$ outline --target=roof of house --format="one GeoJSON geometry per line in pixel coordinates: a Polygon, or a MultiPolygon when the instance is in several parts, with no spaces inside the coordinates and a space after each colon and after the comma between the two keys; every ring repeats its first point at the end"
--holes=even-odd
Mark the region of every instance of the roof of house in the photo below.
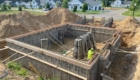
{"type": "Polygon", "coordinates": [[[12,3],[12,1],[5,1],[4,3],[8,4],[12,3]]]}
{"type": "Polygon", "coordinates": [[[82,3],[84,3],[86,1],[84,0],[78,0],[82,3]]]}
{"type": "Polygon", "coordinates": [[[61,1],[59,0],[52,0],[56,3],[57,1],[61,1]]]}
{"type": "Polygon", "coordinates": [[[14,3],[21,3],[21,1],[17,1],[14,3]]]}
{"type": "Polygon", "coordinates": [[[123,4],[127,4],[130,5],[132,1],[124,1],[123,4]]]}
{"type": "Polygon", "coordinates": [[[101,1],[97,1],[89,0],[84,1],[89,5],[93,6],[97,6],[97,5],[101,4],[101,1]]]}
{"type": "MultiPolygon", "coordinates": [[[[130,5],[132,1],[123,1],[122,4],[125,4],[130,5]]],[[[114,1],[110,4],[113,5],[115,1],[114,1]]]]}
{"type": "Polygon", "coordinates": [[[46,2],[46,0],[40,0],[40,4],[45,4],[46,2]]]}
{"type": "Polygon", "coordinates": [[[39,4],[45,4],[46,2],[46,0],[34,0],[39,4]]]}
{"type": "Polygon", "coordinates": [[[40,1],[42,0],[35,0],[39,5],[40,3],[40,1]]]}

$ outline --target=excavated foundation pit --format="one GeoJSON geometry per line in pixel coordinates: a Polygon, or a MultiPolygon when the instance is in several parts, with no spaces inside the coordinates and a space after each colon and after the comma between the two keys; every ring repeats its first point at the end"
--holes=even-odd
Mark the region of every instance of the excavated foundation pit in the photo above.
{"type": "Polygon", "coordinates": [[[43,76],[44,76],[48,79],[55,77],[59,78],[61,80],[99,80],[103,77],[101,77],[101,73],[106,73],[106,71],[109,67],[113,60],[114,60],[116,53],[115,53],[119,46],[121,42],[120,39],[121,35],[121,31],[120,30],[104,28],[93,27],[84,25],[72,24],[65,24],[61,25],[53,26],[51,28],[47,28],[45,29],[32,32],[16,36],[9,38],[6,39],[7,43],[6,49],[7,47],[9,50],[9,54],[12,55],[16,53],[16,55],[11,57],[10,61],[15,61],[18,63],[22,64],[22,66],[30,70],[29,63],[33,65],[38,72],[43,76]],[[92,47],[95,47],[95,54],[91,60],[87,60],[86,58],[88,49],[92,47]],[[14,60],[18,58],[20,58],[18,60],[14,60]]]}

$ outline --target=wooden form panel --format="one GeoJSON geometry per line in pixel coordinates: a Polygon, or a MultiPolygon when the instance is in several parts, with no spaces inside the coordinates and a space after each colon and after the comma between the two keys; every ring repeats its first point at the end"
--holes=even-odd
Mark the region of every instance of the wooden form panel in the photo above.
{"type": "MultiPolygon", "coordinates": [[[[79,75],[84,76],[82,77],[87,77],[88,69],[81,67],[83,66],[76,65],[72,63],[69,63],[64,60],[60,60],[53,57],[51,57],[47,55],[40,53],[42,52],[38,53],[40,52],[36,52],[31,56],[33,56],[39,59],[46,61],[50,63],[59,66],[57,67],[62,67],[62,68],[70,71],[79,75]]],[[[14,44],[12,46],[12,43],[7,43],[11,45],[7,46],[11,48],[18,50],[17,49],[16,47],[12,47],[15,46],[19,46],[14,44]]],[[[24,48],[24,51],[21,51],[25,53],[31,51],[27,49],[25,50],[24,48]]],[[[41,67],[37,66],[38,69],[41,67]]],[[[34,65],[35,65],[34,61],[33,64],[34,65]]],[[[26,62],[25,64],[27,64],[26,62]]],[[[27,67],[26,65],[25,67],[27,67]]]]}
{"type": "MultiPolygon", "coordinates": [[[[34,47],[39,45],[39,39],[44,38],[44,35],[42,37],[42,34],[47,34],[49,32],[46,30],[49,30],[57,37],[57,33],[56,31],[59,27],[60,31],[62,29],[64,29],[62,26],[58,26],[54,28],[51,28],[44,30],[40,30],[36,32],[32,32],[25,35],[22,35],[14,37],[12,38],[19,40],[19,41],[14,40],[10,39],[6,39],[8,43],[8,47],[18,50],[22,48],[25,50],[20,52],[28,53],[32,51],[35,52],[32,56],[41,60],[45,61],[69,71],[76,74],[77,75],[84,76],[82,77],[87,78],[90,80],[97,80],[97,76],[101,75],[99,73],[103,71],[104,67],[106,66],[109,61],[109,57],[112,53],[107,50],[107,49],[115,51],[116,46],[118,48],[120,42],[119,41],[120,38],[115,37],[118,35],[120,35],[120,32],[115,29],[99,28],[93,28],[90,26],[86,26],[74,24],[70,24],[66,25],[62,25],[66,27],[65,28],[65,29],[69,26],[71,30],[75,30],[73,33],[77,34],[77,36],[84,33],[90,31],[92,28],[95,39],[97,42],[101,42],[111,38],[113,38],[113,40],[112,40],[111,39],[108,44],[106,42],[106,44],[101,52],[103,55],[98,56],[91,64],[91,65],[84,64],[75,60],[68,58],[65,57],[40,48],[38,47],[34,47]],[[34,46],[28,45],[31,44],[35,44],[33,43],[38,43],[34,46]],[[23,43],[25,40],[25,42],[29,43],[30,44],[23,43]],[[77,31],[81,31],[83,33],[81,33],[77,31]],[[30,40],[29,38],[34,38],[30,40]],[[35,39],[38,38],[37,40],[32,40],[35,39]],[[20,41],[24,41],[23,42],[18,42],[20,41]],[[111,41],[113,42],[111,43],[110,43],[111,41]],[[49,29],[53,29],[51,30],[49,29]]],[[[45,64],[40,62],[41,61],[37,61],[34,59],[26,57],[28,59],[24,60],[27,62],[22,61],[20,62],[24,63],[25,67],[28,68],[28,62],[31,62],[36,68],[36,69],[40,69],[40,71],[39,71],[41,75],[48,77],[53,75],[58,77],[62,80],[81,80],[81,79],[58,69],[45,64]],[[52,73],[50,74],[46,73],[48,72],[52,73]],[[41,69],[40,68],[44,67],[41,69]],[[40,66],[41,64],[42,66],[40,66]]]]}

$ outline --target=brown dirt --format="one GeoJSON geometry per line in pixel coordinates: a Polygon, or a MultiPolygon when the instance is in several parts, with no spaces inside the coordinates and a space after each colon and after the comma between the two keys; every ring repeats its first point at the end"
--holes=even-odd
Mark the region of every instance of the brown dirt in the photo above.
{"type": "Polygon", "coordinates": [[[28,12],[22,12],[17,14],[5,15],[0,15],[0,39],[2,39],[13,36],[25,33],[36,30],[41,29],[47,27],[51,27],[53,25],[61,24],[71,22],[73,22],[79,19],[82,19],[76,15],[75,14],[70,12],[69,10],[61,8],[56,8],[52,10],[45,15],[39,16],[32,15],[28,12]]]}
{"type": "Polygon", "coordinates": [[[98,18],[94,18],[94,22],[89,22],[85,25],[89,25],[95,27],[101,27],[101,19],[98,18]]]}
{"type": "MultiPolygon", "coordinates": [[[[108,71],[108,75],[115,79],[116,80],[140,80],[140,68],[139,70],[140,64],[140,54],[136,54],[122,53],[117,53],[117,56],[115,60],[112,65],[108,71]],[[125,56],[130,55],[127,57],[125,56]]],[[[140,44],[140,22],[134,18],[133,17],[129,17],[119,22],[114,22],[114,26],[118,29],[121,29],[123,33],[122,38],[122,46],[124,46],[123,50],[130,51],[134,51],[140,44]]]]}
{"type": "Polygon", "coordinates": [[[136,45],[140,43],[140,35],[139,37],[140,33],[140,22],[134,18],[133,17],[130,17],[126,18],[127,19],[120,21],[122,22],[116,22],[115,25],[117,29],[121,29],[123,33],[122,41],[124,45],[122,46],[125,46],[129,48],[133,46],[138,46],[136,45]]]}
{"type": "MultiPolygon", "coordinates": [[[[46,14],[44,15],[39,16],[33,15],[28,12],[24,11],[17,14],[1,15],[0,16],[0,48],[3,48],[5,46],[5,42],[4,39],[12,36],[23,34],[28,32],[33,31],[47,27],[52,27],[50,26],[66,23],[73,22],[77,20],[82,19],[76,15],[68,10],[63,8],[56,8],[54,9],[53,9],[46,14]]],[[[5,52],[1,52],[0,55],[0,57],[3,57],[4,53],[5,55],[5,52]],[[2,53],[3,55],[1,55],[2,53]]]]}
{"type": "Polygon", "coordinates": [[[28,71],[29,75],[25,76],[17,75],[16,72],[15,74],[13,70],[8,68],[2,64],[0,62],[0,76],[1,76],[5,74],[4,70],[7,70],[8,71],[8,75],[5,77],[1,79],[0,80],[38,80],[38,78],[39,76],[34,73],[28,71]]]}

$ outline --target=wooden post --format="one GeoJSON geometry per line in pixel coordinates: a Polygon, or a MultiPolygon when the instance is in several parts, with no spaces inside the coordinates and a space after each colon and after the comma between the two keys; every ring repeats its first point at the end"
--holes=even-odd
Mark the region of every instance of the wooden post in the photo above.
{"type": "MultiPolygon", "coordinates": [[[[85,44],[85,53],[87,53],[88,49],[87,42],[87,36],[86,35],[82,35],[84,36],[85,44]]],[[[88,54],[86,54],[86,55],[87,55],[88,54]]]]}
{"type": "Polygon", "coordinates": [[[41,48],[48,49],[49,45],[48,38],[44,38],[46,39],[41,39],[41,48]]]}
{"type": "Polygon", "coordinates": [[[94,16],[92,16],[92,21],[94,24],[94,16]]]}
{"type": "Polygon", "coordinates": [[[82,51],[82,39],[78,39],[78,59],[82,59],[82,54],[83,56],[82,51]]]}
{"type": "Polygon", "coordinates": [[[64,44],[64,30],[59,30],[58,33],[58,40],[62,43],[64,44]]]}
{"type": "Polygon", "coordinates": [[[105,22],[105,17],[102,17],[101,24],[102,26],[105,22]]]}
{"type": "Polygon", "coordinates": [[[76,60],[78,56],[78,41],[79,40],[75,39],[74,44],[74,49],[73,56],[76,60]]]}
{"type": "Polygon", "coordinates": [[[82,39],[82,53],[83,53],[82,57],[86,57],[86,53],[87,53],[85,50],[86,47],[85,46],[86,42],[85,44],[85,39],[83,35],[82,36],[81,34],[80,39],[82,39]]]}

